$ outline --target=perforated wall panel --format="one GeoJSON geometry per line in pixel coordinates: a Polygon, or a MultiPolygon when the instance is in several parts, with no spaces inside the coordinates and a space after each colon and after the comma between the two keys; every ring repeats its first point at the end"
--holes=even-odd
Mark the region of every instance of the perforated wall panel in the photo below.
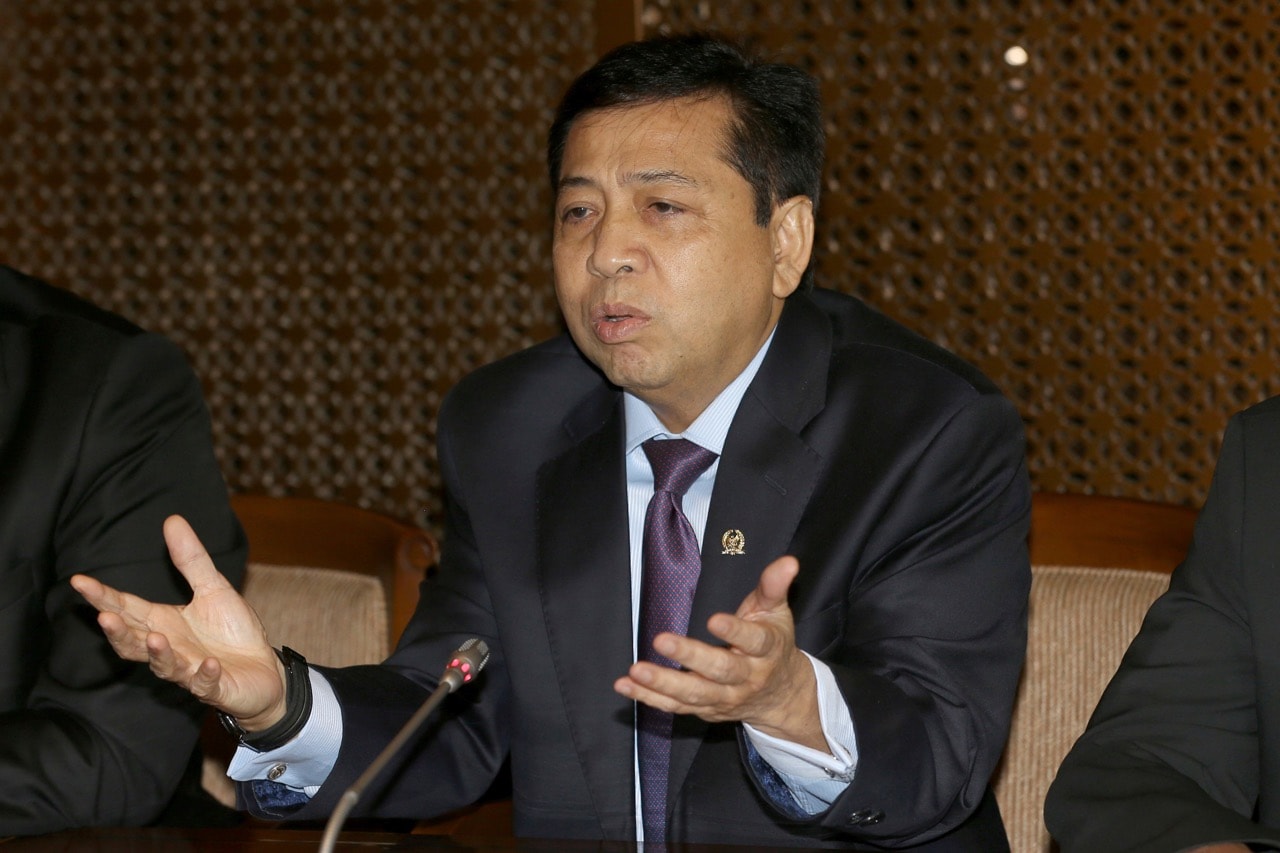
{"type": "Polygon", "coordinates": [[[1222,427],[1230,413],[1279,391],[1274,350],[1279,322],[1276,171],[1280,122],[1280,18],[1273,4],[1257,0],[1094,2],[919,0],[788,4],[737,0],[651,0],[641,15],[647,32],[709,27],[738,35],[814,72],[821,78],[830,137],[818,252],[820,283],[858,294],[981,366],[1015,400],[1028,425],[1030,467],[1036,487],[1198,503],[1206,491],[1222,427]]]}
{"type": "Polygon", "coordinates": [[[544,130],[563,87],[595,56],[592,2],[405,3],[377,0],[0,0],[0,260],[83,294],[184,345],[205,383],[223,469],[234,490],[313,495],[366,506],[433,527],[441,509],[434,453],[435,415],[442,395],[464,372],[558,331],[549,271],[549,195],[543,164],[544,130]]]}
{"type": "MultiPolygon", "coordinates": [[[[628,15],[627,2],[329,0],[0,0],[0,260],[78,291],[183,344],[206,385],[223,466],[235,490],[314,495],[366,506],[436,528],[441,510],[433,428],[441,395],[469,369],[553,334],[559,326],[551,288],[543,139],[552,108],[565,85],[595,57],[600,15],[628,15]]],[[[749,37],[822,79],[831,140],[817,256],[821,283],[858,294],[979,364],[1008,391],[1027,420],[1031,470],[1037,487],[1199,502],[1227,414],[1278,390],[1273,352],[1277,329],[1276,151],[1280,22],[1261,0],[1238,2],[776,2],[651,0],[642,11],[646,31],[710,26],[749,37]]]]}

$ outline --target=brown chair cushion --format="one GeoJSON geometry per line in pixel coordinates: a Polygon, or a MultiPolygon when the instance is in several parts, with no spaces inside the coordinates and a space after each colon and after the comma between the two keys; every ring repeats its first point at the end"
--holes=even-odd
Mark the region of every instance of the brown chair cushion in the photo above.
{"type": "Polygon", "coordinates": [[[388,654],[388,607],[383,586],[376,577],[341,570],[249,563],[243,594],[267,627],[269,639],[277,647],[287,645],[302,654],[310,662],[334,667],[381,662],[388,654]]]}
{"type": "Polygon", "coordinates": [[[1127,569],[1033,566],[1027,659],[1016,700],[1009,742],[992,785],[1010,837],[1012,853],[1045,853],[1050,850],[1050,839],[1043,822],[1043,802],[1059,765],[1082,731],[1152,602],[1168,588],[1169,576],[1166,572],[1127,569]]]}

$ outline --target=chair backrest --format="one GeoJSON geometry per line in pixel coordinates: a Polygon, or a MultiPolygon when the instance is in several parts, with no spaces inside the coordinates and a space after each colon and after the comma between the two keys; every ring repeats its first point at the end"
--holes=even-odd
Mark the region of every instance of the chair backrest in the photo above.
{"type": "MultiPolygon", "coordinates": [[[[438,546],[429,532],[373,511],[316,499],[237,495],[230,502],[246,533],[250,547],[243,594],[261,618],[273,645],[292,647],[312,662],[332,666],[377,663],[386,657],[415,610],[421,582],[438,558],[438,546]]],[[[224,773],[234,746],[209,715],[202,737],[205,756],[203,787],[224,804],[234,806],[234,789],[224,773]]]]}
{"type": "Polygon", "coordinates": [[[1182,561],[1190,544],[1197,510],[1186,506],[1099,495],[1036,493],[1033,497],[1029,542],[1031,565],[1082,566],[1147,570],[1169,574],[1182,561]]]}
{"type": "Polygon", "coordinates": [[[351,582],[356,589],[368,587],[357,576],[378,581],[387,605],[384,618],[386,646],[383,654],[399,637],[417,605],[420,584],[438,558],[438,545],[429,532],[380,513],[333,502],[307,498],[235,495],[230,502],[246,533],[249,544],[246,596],[257,608],[261,602],[272,608],[270,614],[261,614],[274,643],[281,644],[274,631],[277,627],[296,636],[299,621],[315,626],[343,624],[331,618],[317,621],[313,614],[332,614],[341,599],[326,596],[336,582],[328,583],[324,589],[305,586],[312,616],[303,621],[296,608],[277,617],[274,593],[288,594],[300,584],[310,584],[326,573],[351,582]]]}
{"type": "Polygon", "coordinates": [[[1008,830],[1013,853],[1047,853],[1053,846],[1043,822],[1043,800],[1061,762],[1084,727],[1152,602],[1167,589],[1169,574],[1186,554],[1197,512],[1188,507],[1092,495],[1036,494],[1033,498],[1030,544],[1032,571],[1027,659],[1016,701],[1009,742],[992,785],[1008,830]]]}

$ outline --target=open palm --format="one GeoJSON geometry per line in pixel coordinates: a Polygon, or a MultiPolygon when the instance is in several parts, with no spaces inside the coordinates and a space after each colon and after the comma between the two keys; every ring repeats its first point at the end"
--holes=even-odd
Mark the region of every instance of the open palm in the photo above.
{"type": "Polygon", "coordinates": [[[267,727],[284,713],[284,674],[258,616],[240,594],[220,574],[190,525],[179,515],[165,520],[164,535],[172,560],[192,589],[193,597],[187,605],[158,604],[115,589],[83,574],[72,577],[71,586],[99,611],[98,621],[116,653],[124,659],[147,663],[159,678],[181,685],[200,700],[239,719],[248,731],[267,727]]]}

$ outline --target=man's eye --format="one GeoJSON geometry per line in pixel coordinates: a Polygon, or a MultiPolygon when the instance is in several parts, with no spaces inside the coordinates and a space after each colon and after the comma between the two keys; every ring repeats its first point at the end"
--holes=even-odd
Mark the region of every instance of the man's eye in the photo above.
{"type": "Polygon", "coordinates": [[[655,202],[651,204],[651,209],[658,213],[663,215],[672,214],[680,212],[683,209],[669,202],[655,202]]]}
{"type": "Polygon", "coordinates": [[[562,221],[574,221],[586,218],[590,212],[590,208],[583,206],[568,207],[562,214],[562,221]]]}

